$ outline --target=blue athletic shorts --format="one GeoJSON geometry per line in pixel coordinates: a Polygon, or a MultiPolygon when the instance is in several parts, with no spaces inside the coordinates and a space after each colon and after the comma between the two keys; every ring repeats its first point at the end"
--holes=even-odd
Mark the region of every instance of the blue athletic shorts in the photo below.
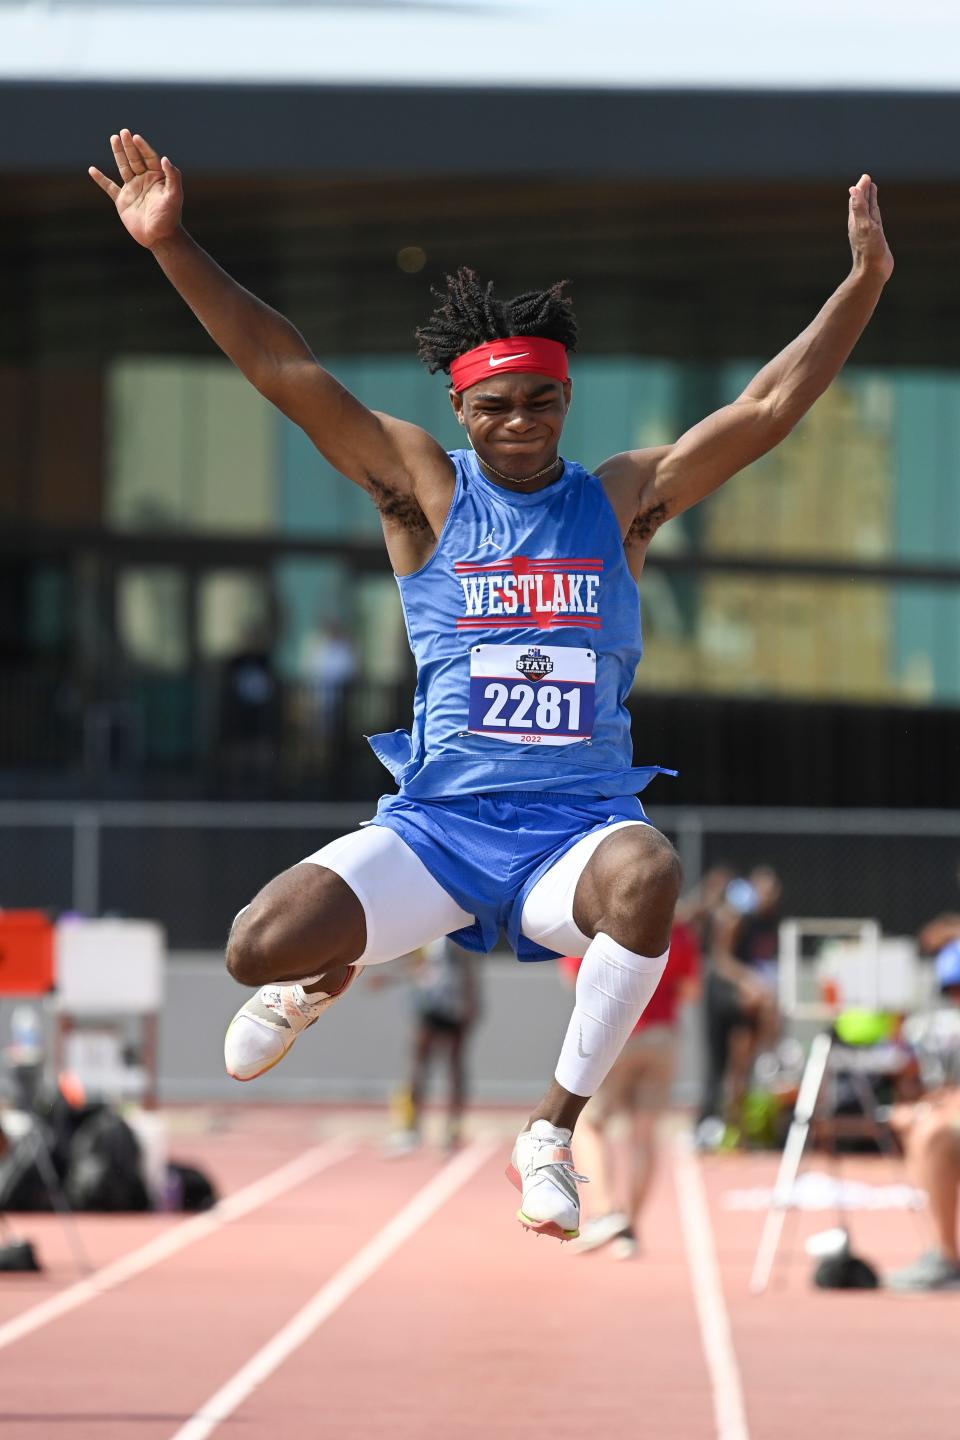
{"type": "Polygon", "coordinates": [[[375,818],[368,823],[390,828],[411,848],[437,882],[464,910],[476,916],[475,923],[452,934],[451,938],[466,949],[485,952],[493,948],[502,930],[520,960],[552,959],[556,954],[519,933],[523,908],[531,889],[568,849],[590,833],[621,821],[649,822],[639,801],[634,795],[609,799],[530,791],[492,793],[430,801],[414,801],[399,795],[382,797],[375,818]]]}

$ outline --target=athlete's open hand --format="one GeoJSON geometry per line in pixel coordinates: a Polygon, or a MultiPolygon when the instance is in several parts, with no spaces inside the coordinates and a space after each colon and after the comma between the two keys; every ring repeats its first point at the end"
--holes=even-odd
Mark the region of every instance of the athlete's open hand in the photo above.
{"type": "Polygon", "coordinates": [[[894,261],[884,235],[881,217],[877,200],[877,187],[868,174],[863,174],[855,186],[850,187],[850,196],[848,222],[848,233],[855,267],[873,271],[886,280],[893,271],[894,261]]]}
{"type": "Polygon", "coordinates": [[[134,239],[144,247],[150,248],[174,234],[180,224],[183,196],[180,171],[165,157],[160,157],[144,139],[125,128],[111,136],[111,145],[122,183],[118,185],[95,167],[89,167],[89,175],[114,202],[121,220],[134,239]]]}

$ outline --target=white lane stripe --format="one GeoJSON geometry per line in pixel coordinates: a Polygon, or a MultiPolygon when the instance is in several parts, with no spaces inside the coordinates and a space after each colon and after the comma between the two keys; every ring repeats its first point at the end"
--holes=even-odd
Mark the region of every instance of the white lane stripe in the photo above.
{"type": "Polygon", "coordinates": [[[712,1386],[717,1440],[749,1440],[742,1388],[722,1286],[702,1175],[688,1137],[679,1134],[675,1139],[673,1152],[675,1180],[684,1239],[705,1359],[712,1386]]]}
{"type": "Polygon", "coordinates": [[[92,1275],[0,1326],[0,1350],[149,1269],[235,1220],[268,1203],[354,1152],[354,1147],[335,1141],[314,1147],[222,1201],[212,1209],[176,1225],[132,1252],[96,1271],[92,1275]]]}
{"type": "Polygon", "coordinates": [[[393,1255],[449,1198],[467,1182],[497,1148],[493,1144],[474,1143],[449,1163],[316,1292],[312,1298],[232,1377],[202,1405],[193,1417],[173,1435],[172,1440],[204,1440],[297,1350],[345,1301],[393,1255]]]}

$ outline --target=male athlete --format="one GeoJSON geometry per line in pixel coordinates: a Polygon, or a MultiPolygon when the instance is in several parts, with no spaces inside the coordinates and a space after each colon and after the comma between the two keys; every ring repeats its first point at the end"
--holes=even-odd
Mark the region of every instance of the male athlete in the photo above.
{"type": "Polygon", "coordinates": [[[383,963],[446,934],[469,949],[490,950],[502,928],[521,959],[583,954],[574,1009],[553,1082],[516,1142],[509,1173],[523,1195],[518,1217],[527,1228],[565,1240],[578,1235],[579,1203],[569,1141],[579,1114],[610,1068],[655,989],[666,960],[680,873],[673,847],[647,821],[637,796],[660,767],[633,767],[629,716],[624,705],[641,651],[637,581],[653,533],[780,442],[836,376],[872,313],[893,267],[869,175],[850,189],[848,222],[853,268],[808,328],[756,376],[740,397],[667,446],[618,454],[589,471],[557,454],[571,392],[567,358],[578,338],[571,306],[560,285],[502,302],[467,269],[450,278],[442,302],[418,335],[420,356],[431,371],[449,372],[451,403],[472,448],[447,453],[418,426],[367,409],[324,370],[292,325],[229,278],[181,229],[182,189],[179,170],[126,128],[110,138],[121,184],[90,168],[134,239],[145,247],[221,349],[264,396],[301,427],[332,466],[368,492],[379,510],[389,557],[397,577],[418,672],[412,730],[373,737],[372,746],[396,780],[399,793],[382,799],[372,823],[330,844],[269,882],[233,922],[225,963],[234,979],[259,991],[235,1016],[226,1039],[227,1070],[238,1079],[250,1080],[280,1060],[298,1035],[345,992],[363,966],[383,963]]]}

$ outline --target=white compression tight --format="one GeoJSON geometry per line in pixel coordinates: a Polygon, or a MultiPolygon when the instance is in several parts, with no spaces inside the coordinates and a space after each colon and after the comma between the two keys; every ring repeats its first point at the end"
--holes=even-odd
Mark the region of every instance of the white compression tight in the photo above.
{"type": "Polygon", "coordinates": [[[668,952],[656,958],[643,957],[630,951],[601,931],[591,942],[585,952],[576,985],[576,1002],[563,1045],[555,1076],[559,1084],[574,1095],[589,1097],[594,1093],[608,1073],[654,993],[665,968],[668,952]]]}

